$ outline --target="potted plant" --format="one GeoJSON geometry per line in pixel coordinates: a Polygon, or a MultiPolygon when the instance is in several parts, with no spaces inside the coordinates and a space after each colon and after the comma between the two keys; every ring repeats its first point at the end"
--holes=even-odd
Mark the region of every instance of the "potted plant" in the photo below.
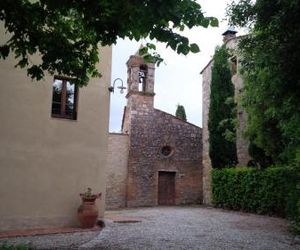
{"type": "Polygon", "coordinates": [[[89,187],[85,193],[80,193],[81,198],[83,203],[79,206],[78,211],[78,218],[82,228],[91,228],[95,226],[97,221],[98,215],[98,209],[95,203],[96,199],[101,198],[102,193],[94,194],[92,193],[92,189],[90,188],[89,187]]]}

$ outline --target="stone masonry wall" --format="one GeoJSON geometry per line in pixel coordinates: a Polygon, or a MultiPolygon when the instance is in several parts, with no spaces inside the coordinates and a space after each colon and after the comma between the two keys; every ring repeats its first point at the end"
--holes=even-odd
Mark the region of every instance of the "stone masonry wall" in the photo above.
{"type": "MultiPolygon", "coordinates": [[[[244,132],[246,128],[247,118],[246,112],[244,110],[241,105],[241,95],[244,86],[242,77],[239,73],[239,66],[240,68],[239,60],[239,56],[236,54],[236,72],[232,77],[232,82],[234,86],[235,94],[235,101],[237,104],[237,118],[238,120],[236,141],[237,151],[238,162],[238,166],[247,166],[248,163],[251,159],[248,152],[248,144],[249,144],[248,140],[244,137],[244,132]]],[[[238,44],[238,38],[229,39],[225,46],[229,49],[230,49],[236,53],[236,48],[237,48],[238,44]]]]}
{"type": "MultiPolygon", "coordinates": [[[[175,172],[175,203],[180,204],[201,203],[202,199],[202,147],[201,128],[185,122],[171,115],[146,105],[137,105],[131,115],[130,146],[129,150],[128,169],[127,204],[128,207],[157,205],[158,201],[158,175],[159,171],[168,171],[175,172]],[[173,151],[170,157],[166,157],[161,154],[161,148],[164,146],[170,146],[173,151]]],[[[142,96],[137,97],[142,99],[142,96]]]]}
{"type": "Polygon", "coordinates": [[[106,174],[107,178],[106,189],[106,195],[105,199],[106,205],[106,209],[112,209],[124,207],[126,206],[126,190],[127,172],[128,150],[128,139],[129,139],[128,135],[124,134],[111,133],[109,134],[108,149],[108,154],[106,174]]]}
{"type": "Polygon", "coordinates": [[[208,117],[210,101],[210,92],[211,74],[212,66],[213,62],[211,61],[202,72],[203,82],[202,88],[203,90],[203,97],[202,95],[203,104],[202,123],[203,121],[202,132],[202,137],[203,149],[202,153],[203,175],[203,203],[206,204],[211,204],[211,169],[212,169],[211,165],[211,161],[209,155],[209,140],[208,121],[208,117]]]}
{"type": "Polygon", "coordinates": [[[248,162],[252,159],[251,158],[248,152],[249,141],[245,138],[244,133],[244,132],[246,128],[247,115],[241,105],[241,95],[243,87],[243,82],[241,76],[238,74],[236,74],[232,76],[232,81],[235,87],[235,100],[237,104],[237,116],[238,122],[237,129],[236,133],[237,133],[236,139],[237,151],[238,162],[238,166],[247,166],[248,162]]]}

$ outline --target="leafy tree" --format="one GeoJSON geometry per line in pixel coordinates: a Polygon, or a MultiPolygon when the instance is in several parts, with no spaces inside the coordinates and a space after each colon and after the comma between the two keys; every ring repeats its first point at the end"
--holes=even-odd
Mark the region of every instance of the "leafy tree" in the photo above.
{"type": "Polygon", "coordinates": [[[210,101],[208,126],[209,132],[209,153],[213,169],[214,168],[222,168],[228,166],[233,166],[237,164],[236,145],[235,135],[236,133],[235,123],[236,117],[236,109],[233,101],[234,93],[234,87],[231,81],[231,74],[228,63],[229,54],[225,46],[216,48],[213,60],[210,101]]]}
{"type": "Polygon", "coordinates": [[[176,117],[184,121],[187,121],[185,110],[184,106],[179,104],[178,103],[175,115],[176,117]]]}
{"type": "MultiPolygon", "coordinates": [[[[23,68],[27,68],[27,72],[33,79],[40,80],[44,75],[44,70],[52,74],[61,74],[76,78],[75,83],[81,85],[86,85],[90,77],[101,76],[95,66],[99,59],[99,55],[97,49],[98,45],[104,46],[116,43],[117,38],[128,38],[137,40],[148,37],[164,43],[178,53],[185,55],[190,52],[199,52],[199,47],[195,44],[191,44],[187,38],[181,35],[176,31],[197,26],[205,27],[218,25],[218,19],[211,17],[205,17],[199,4],[194,0],[171,0],[167,1],[155,0],[136,0],[132,1],[126,0],[122,1],[118,0],[38,0],[0,0],[0,20],[4,22],[5,31],[11,33],[5,44],[0,44],[0,58],[5,59],[11,51],[18,61],[17,66],[23,68]],[[41,55],[42,63],[37,63],[30,62],[29,57],[34,54],[41,55]]],[[[154,53],[151,60],[161,61],[159,55],[154,53]]],[[[155,49],[154,44],[150,43],[146,45],[149,50],[155,49]]]]}
{"type": "Polygon", "coordinates": [[[283,0],[279,1],[259,0],[255,2],[248,0],[241,0],[230,5],[228,12],[232,24],[249,29],[251,35],[242,38],[239,44],[242,55],[242,65],[245,84],[243,103],[248,114],[247,136],[250,138],[252,155],[262,164],[269,165],[273,162],[278,163],[290,163],[296,160],[300,153],[300,44],[300,0],[283,0]]]}

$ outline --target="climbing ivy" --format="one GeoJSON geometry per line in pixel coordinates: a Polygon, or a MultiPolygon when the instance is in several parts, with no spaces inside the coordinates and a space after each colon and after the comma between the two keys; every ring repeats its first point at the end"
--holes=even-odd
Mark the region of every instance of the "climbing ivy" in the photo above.
{"type": "Polygon", "coordinates": [[[245,87],[244,92],[243,104],[248,115],[247,128],[246,133],[250,141],[250,152],[253,158],[262,166],[266,167],[273,163],[287,165],[292,164],[296,164],[300,165],[300,107],[299,103],[300,97],[300,34],[300,0],[288,0],[276,1],[262,0],[253,1],[249,0],[240,0],[238,1],[233,1],[228,10],[231,23],[236,26],[250,29],[249,35],[240,39],[239,48],[242,55],[242,59],[241,63],[242,67],[245,87]]]}

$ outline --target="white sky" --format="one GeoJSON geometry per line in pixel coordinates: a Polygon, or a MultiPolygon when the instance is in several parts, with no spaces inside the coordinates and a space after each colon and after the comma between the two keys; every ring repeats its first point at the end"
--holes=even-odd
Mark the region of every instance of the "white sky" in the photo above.
{"type": "MultiPolygon", "coordinates": [[[[210,60],[214,52],[215,47],[222,44],[222,38],[221,34],[227,29],[227,22],[224,20],[226,7],[230,0],[198,0],[206,16],[213,16],[219,18],[219,27],[215,28],[211,27],[207,28],[196,28],[184,31],[183,34],[189,38],[190,42],[198,44],[201,51],[195,54],[191,53],[186,56],[180,55],[168,48],[163,44],[156,44],[158,52],[164,60],[165,64],[163,63],[158,67],[156,67],[155,76],[155,92],[154,107],[174,115],[178,104],[184,105],[188,121],[202,127],[202,79],[200,72],[210,60]]],[[[117,43],[113,48],[112,69],[112,83],[117,77],[123,80],[125,87],[127,87],[127,70],[126,63],[130,56],[134,54],[139,48],[141,42],[131,41],[128,39],[123,40],[119,39],[117,43]]],[[[123,110],[127,100],[125,97],[127,90],[121,95],[119,89],[115,88],[115,93],[111,94],[110,119],[109,127],[110,132],[120,132],[123,110]]],[[[116,87],[120,85],[120,81],[116,81],[116,87]]]]}

